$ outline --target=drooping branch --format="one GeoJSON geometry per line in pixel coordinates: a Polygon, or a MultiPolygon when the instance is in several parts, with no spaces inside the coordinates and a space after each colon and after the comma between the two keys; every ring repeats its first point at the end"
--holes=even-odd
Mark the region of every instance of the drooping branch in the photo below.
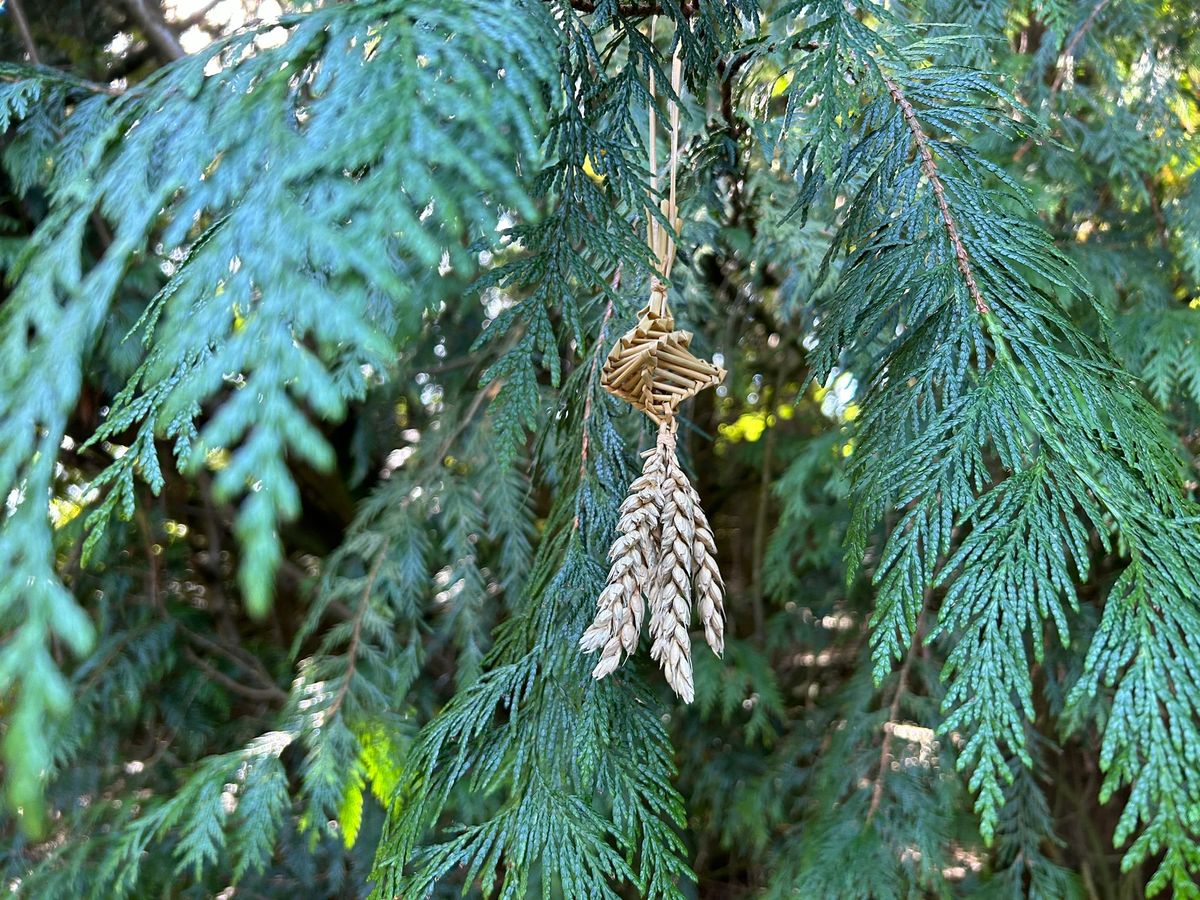
{"type": "Polygon", "coordinates": [[[983,315],[989,312],[989,307],[980,291],[972,270],[968,254],[962,240],[956,222],[949,209],[945,194],[945,188],[932,153],[927,136],[921,126],[913,107],[896,82],[886,75],[882,75],[890,95],[901,111],[904,120],[912,135],[921,163],[922,170],[930,182],[944,227],[954,252],[957,267],[965,282],[968,292],[978,313],[983,315]]]}

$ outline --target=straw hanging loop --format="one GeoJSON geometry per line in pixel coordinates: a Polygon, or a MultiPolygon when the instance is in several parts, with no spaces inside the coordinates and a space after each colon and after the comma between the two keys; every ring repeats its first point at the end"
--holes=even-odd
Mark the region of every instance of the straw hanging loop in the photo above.
{"type": "MultiPolygon", "coordinates": [[[[656,262],[656,271],[650,278],[650,296],[635,327],[619,339],[607,359],[601,374],[601,383],[606,390],[636,407],[658,424],[671,420],[682,402],[705,388],[719,384],[726,376],[723,369],[693,355],[689,349],[692,333],[676,329],[668,301],[668,279],[677,252],[672,230],[677,234],[683,226],[677,208],[677,176],[679,157],[680,112],[677,100],[682,92],[681,44],[677,41],[670,62],[672,96],[668,98],[670,131],[670,155],[667,162],[668,194],[658,202],[658,211],[671,227],[667,229],[660,220],[648,211],[647,241],[656,262]]],[[[658,192],[658,170],[654,73],[652,68],[649,81],[651,100],[648,113],[649,127],[648,143],[650,170],[651,203],[658,192]]],[[[656,21],[651,24],[651,39],[654,34],[656,21]]]]}

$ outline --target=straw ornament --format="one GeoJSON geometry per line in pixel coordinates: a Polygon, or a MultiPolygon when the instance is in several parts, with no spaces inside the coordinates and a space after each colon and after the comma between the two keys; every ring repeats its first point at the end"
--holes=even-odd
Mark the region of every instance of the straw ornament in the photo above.
{"type": "MultiPolygon", "coordinates": [[[[647,239],[659,267],[651,281],[650,297],[633,328],[616,342],[601,371],[601,386],[642,412],[659,425],[656,446],[644,453],[643,473],[631,484],[629,496],[621,506],[616,538],[609,552],[610,569],[607,584],[598,599],[596,617],[579,642],[583,652],[601,652],[591,675],[602,679],[637,650],[644,615],[648,607],[652,658],[659,662],[672,689],[685,703],[694,700],[694,689],[689,631],[693,616],[693,601],[709,647],[720,656],[724,645],[724,584],[716,563],[715,540],[697,494],[676,457],[676,413],[681,403],[705,388],[719,384],[726,377],[723,369],[690,353],[691,333],[677,329],[667,301],[669,273],[676,253],[671,232],[650,215],[647,239]]],[[[682,221],[677,217],[676,176],[678,157],[679,109],[672,101],[668,196],[658,204],[663,218],[678,232],[682,221]]],[[[649,133],[651,188],[657,194],[656,121],[652,102],[649,133]]],[[[681,64],[677,47],[672,59],[672,86],[677,97],[682,87],[681,64]]],[[[655,93],[652,72],[649,90],[655,93]]]]}

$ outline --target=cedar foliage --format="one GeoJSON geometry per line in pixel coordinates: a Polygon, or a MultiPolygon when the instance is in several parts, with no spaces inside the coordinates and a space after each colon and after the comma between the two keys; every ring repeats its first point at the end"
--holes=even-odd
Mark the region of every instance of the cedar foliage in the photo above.
{"type": "Polygon", "coordinates": [[[1200,411],[1200,194],[1195,151],[1198,15],[1187,4],[824,0],[625,4],[609,0],[391,0],[292,5],[280,19],[230,31],[203,19],[213,41],[177,59],[122,2],[22,6],[30,34],[0,33],[0,255],[6,274],[0,326],[0,715],[5,880],[19,896],[368,896],[624,897],[1197,896],[1200,868],[1200,511],[1194,458],[1200,411]],[[685,406],[678,451],[709,512],[728,589],[725,659],[695,655],[695,705],[680,706],[642,652],[600,683],[577,647],[604,583],[619,507],[654,430],[600,389],[599,365],[648,292],[646,104],[663,104],[675,45],[683,58],[682,223],[671,303],[703,355],[719,354],[728,382],[685,406]]]}

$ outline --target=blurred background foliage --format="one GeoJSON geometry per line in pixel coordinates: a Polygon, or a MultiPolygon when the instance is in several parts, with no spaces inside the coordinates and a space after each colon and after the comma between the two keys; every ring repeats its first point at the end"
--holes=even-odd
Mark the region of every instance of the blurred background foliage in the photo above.
{"type": "MultiPolygon", "coordinates": [[[[1162,844],[1124,858],[1126,784],[1101,803],[1101,744],[1111,693],[1063,710],[1126,550],[1093,528],[1069,648],[1051,637],[1034,663],[1023,763],[1014,752],[985,843],[959,729],[943,730],[950,631],[915,643],[873,681],[871,626],[882,543],[872,536],[861,569],[847,582],[844,553],[870,348],[847,354],[827,374],[812,361],[842,263],[830,251],[855,173],[816,185],[792,165],[801,147],[821,147],[812,171],[847,165],[830,134],[868,105],[844,56],[821,85],[797,58],[822,46],[834,5],[886,41],[919,25],[913,65],[972,66],[994,72],[1027,128],[979,135],[970,146],[992,179],[1021,184],[1054,245],[1085,277],[1097,302],[1070,301],[1073,327],[1110,346],[1167,424],[1192,494],[1200,430],[1200,183],[1196,182],[1200,14],[1186,2],[919,0],[901,5],[663,3],[656,44],[646,40],[649,5],[612,1],[285,4],[244,0],[11,0],[0,24],[0,261],[9,275],[1,316],[7,445],[0,453],[8,500],[0,661],[7,801],[0,866],[16,896],[334,897],[487,894],[500,884],[509,896],[1140,897],[1163,858],[1162,844]],[[632,226],[644,223],[646,71],[668,59],[673,21],[685,23],[684,224],[674,294],[677,314],[730,375],[688,407],[680,443],[716,532],[730,618],[725,660],[698,651],[695,706],[679,707],[644,658],[629,662],[612,685],[592,686],[573,644],[593,608],[612,522],[648,430],[596,388],[596,362],[642,302],[648,258],[632,226]],[[42,485],[50,499],[46,547],[22,517],[42,485]],[[36,565],[43,550],[70,597],[55,594],[36,565]]],[[[972,124],[967,101],[941,125],[972,124]]],[[[1176,814],[1197,830],[1186,796],[1176,814]]]]}

